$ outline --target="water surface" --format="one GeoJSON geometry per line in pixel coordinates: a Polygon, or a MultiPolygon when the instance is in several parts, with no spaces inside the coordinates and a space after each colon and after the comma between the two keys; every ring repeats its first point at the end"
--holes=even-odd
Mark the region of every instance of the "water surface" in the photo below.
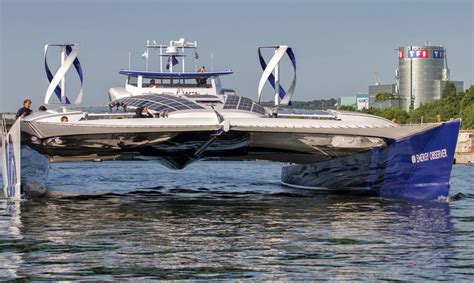
{"type": "Polygon", "coordinates": [[[181,171],[172,171],[152,162],[53,163],[49,183],[53,193],[47,198],[10,203],[0,198],[0,279],[109,280],[130,278],[139,279],[204,279],[311,280],[321,279],[344,280],[433,280],[468,281],[474,279],[474,167],[455,166],[452,175],[451,201],[447,203],[424,203],[368,197],[336,195],[286,188],[279,184],[281,164],[266,162],[198,162],[181,171]]]}

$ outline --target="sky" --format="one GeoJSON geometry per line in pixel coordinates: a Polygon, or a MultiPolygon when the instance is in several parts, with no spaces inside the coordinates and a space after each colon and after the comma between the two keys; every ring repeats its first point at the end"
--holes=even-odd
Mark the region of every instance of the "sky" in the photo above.
{"type": "MultiPolygon", "coordinates": [[[[463,80],[465,88],[473,84],[474,14],[473,0],[387,0],[265,1],[211,1],[91,0],[75,1],[53,0],[0,0],[0,112],[16,111],[26,97],[32,99],[34,111],[42,104],[48,84],[43,59],[44,45],[48,43],[76,43],[80,45],[79,57],[84,71],[84,106],[98,106],[107,104],[108,88],[123,86],[125,77],[118,74],[119,70],[128,68],[128,54],[131,53],[132,69],[145,69],[145,60],[141,58],[147,40],[165,44],[183,37],[188,41],[198,41],[199,65],[213,66],[215,71],[232,69],[234,74],[222,79],[225,88],[236,89],[236,93],[256,100],[258,83],[262,72],[257,58],[257,47],[284,44],[291,46],[296,56],[298,80],[293,100],[309,100],[335,98],[368,91],[368,85],[374,83],[376,71],[382,83],[393,83],[397,60],[396,48],[406,45],[422,45],[426,42],[446,47],[452,80],[463,80]]],[[[79,83],[72,68],[67,77],[67,94],[74,99],[79,83]]],[[[282,65],[282,80],[287,89],[292,75],[288,62],[282,65]]],[[[47,59],[55,71],[59,55],[53,49],[47,59]]],[[[273,98],[268,86],[262,100],[267,101],[273,98]]],[[[151,62],[150,69],[159,68],[151,62]]]]}

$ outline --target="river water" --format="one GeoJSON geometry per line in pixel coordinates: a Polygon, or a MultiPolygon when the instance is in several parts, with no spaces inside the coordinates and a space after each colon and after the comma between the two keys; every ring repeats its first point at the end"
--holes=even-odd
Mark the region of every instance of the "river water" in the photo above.
{"type": "Polygon", "coordinates": [[[57,163],[52,165],[49,182],[52,193],[49,197],[12,203],[0,198],[0,279],[62,280],[177,279],[319,280],[427,280],[472,281],[474,276],[474,167],[455,166],[452,173],[451,199],[448,203],[403,201],[369,197],[336,195],[286,188],[279,184],[281,164],[265,162],[198,162],[181,171],[172,171],[152,162],[125,162],[111,162],[57,163]]]}

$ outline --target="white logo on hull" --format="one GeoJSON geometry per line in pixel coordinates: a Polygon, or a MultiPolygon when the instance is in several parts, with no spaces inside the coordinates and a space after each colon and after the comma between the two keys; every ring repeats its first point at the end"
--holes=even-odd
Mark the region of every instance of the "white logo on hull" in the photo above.
{"type": "Polygon", "coordinates": [[[448,157],[447,150],[445,149],[439,149],[441,150],[436,150],[434,151],[417,154],[411,156],[411,160],[413,164],[431,161],[448,157]]]}

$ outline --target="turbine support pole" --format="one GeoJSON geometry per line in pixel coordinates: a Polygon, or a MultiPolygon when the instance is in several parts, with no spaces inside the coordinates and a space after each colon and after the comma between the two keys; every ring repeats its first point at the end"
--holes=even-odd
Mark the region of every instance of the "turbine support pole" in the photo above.
{"type": "MultiPolygon", "coordinates": [[[[280,99],[279,95],[280,89],[280,64],[279,60],[274,69],[275,81],[275,89],[274,102],[276,107],[278,107],[280,103],[280,99]]],[[[278,49],[276,49],[275,51],[275,55],[277,53],[278,49]]]]}

